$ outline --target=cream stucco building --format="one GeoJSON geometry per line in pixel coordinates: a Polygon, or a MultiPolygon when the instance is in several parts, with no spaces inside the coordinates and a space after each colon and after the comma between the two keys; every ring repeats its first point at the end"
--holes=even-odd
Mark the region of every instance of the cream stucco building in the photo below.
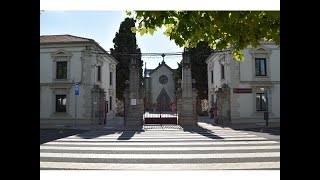
{"type": "Polygon", "coordinates": [[[60,126],[73,127],[79,125],[95,125],[104,124],[106,118],[114,118],[116,107],[116,66],[118,62],[101,47],[98,43],[91,39],[69,35],[46,35],[40,37],[40,126],[60,126]],[[76,96],[76,83],[80,93],[76,96]]]}
{"type": "Polygon", "coordinates": [[[208,67],[208,90],[209,108],[215,107],[216,112],[215,119],[219,119],[218,123],[248,123],[265,122],[264,117],[264,112],[269,111],[269,121],[280,121],[280,47],[271,42],[261,42],[261,45],[256,48],[253,48],[249,46],[244,50],[244,60],[240,61],[234,60],[230,51],[216,52],[212,53],[206,60],[208,67]]]}

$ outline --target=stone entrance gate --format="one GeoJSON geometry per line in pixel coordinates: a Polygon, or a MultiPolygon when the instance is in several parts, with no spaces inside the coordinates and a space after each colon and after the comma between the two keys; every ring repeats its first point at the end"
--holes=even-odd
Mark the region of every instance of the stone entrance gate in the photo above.
{"type": "MultiPolygon", "coordinates": [[[[162,102],[160,98],[156,108],[157,108],[159,116],[152,119],[148,120],[149,116],[146,116],[146,108],[151,109],[151,107],[144,101],[145,97],[145,90],[139,78],[140,72],[136,58],[132,55],[129,67],[129,80],[127,80],[127,88],[124,95],[125,99],[125,125],[142,125],[146,123],[153,123],[162,124],[166,123],[171,124],[178,124],[182,126],[196,126],[198,122],[196,112],[197,92],[195,88],[194,89],[195,80],[192,79],[191,70],[190,56],[188,52],[184,52],[182,62],[182,79],[178,82],[180,86],[176,94],[177,100],[176,104],[170,104],[165,102],[162,102]],[[172,113],[172,117],[168,116],[167,123],[161,114],[164,115],[165,114],[161,110],[172,113]],[[172,107],[176,109],[173,110],[172,107]],[[167,107],[170,105],[171,107],[167,107]]],[[[166,98],[164,94],[163,99],[166,98]]]]}

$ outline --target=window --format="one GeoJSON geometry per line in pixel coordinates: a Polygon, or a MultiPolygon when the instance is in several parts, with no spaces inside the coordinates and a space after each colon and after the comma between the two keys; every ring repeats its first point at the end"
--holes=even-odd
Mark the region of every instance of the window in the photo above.
{"type": "MultiPolygon", "coordinates": [[[[71,58],[73,54],[70,52],[63,50],[61,50],[61,49],[57,51],[52,53],[51,55],[52,59],[52,81],[56,81],[58,82],[70,80],[71,64],[71,58]]],[[[55,98],[55,97],[56,96],[52,97],[55,98]]],[[[53,100],[54,102],[54,99],[53,100]]]]}
{"type": "Polygon", "coordinates": [[[66,95],[56,95],[56,112],[66,112],[66,95]]]}
{"type": "Polygon", "coordinates": [[[211,83],[213,83],[213,69],[211,72],[211,83]]]}
{"type": "Polygon", "coordinates": [[[100,81],[101,81],[101,66],[97,66],[98,70],[97,68],[97,80],[100,81]]]}
{"type": "Polygon", "coordinates": [[[255,64],[256,76],[266,76],[266,59],[264,58],[255,58],[255,64]]]}
{"type": "Polygon", "coordinates": [[[109,103],[110,101],[110,110],[112,110],[112,98],[111,95],[109,101],[110,99],[109,103]]]}
{"type": "Polygon", "coordinates": [[[110,72],[110,85],[112,85],[112,81],[113,77],[112,76],[112,72],[110,72]]]}
{"type": "Polygon", "coordinates": [[[221,79],[225,79],[225,72],[224,65],[221,64],[221,79]]]}
{"type": "Polygon", "coordinates": [[[67,79],[67,61],[62,61],[55,63],[57,64],[56,75],[56,79],[67,79]]]}
{"type": "Polygon", "coordinates": [[[264,93],[256,93],[256,110],[259,111],[266,111],[266,97],[264,93]]]}
{"type": "Polygon", "coordinates": [[[161,75],[159,78],[159,82],[162,84],[166,84],[168,81],[168,77],[164,75],[161,75]]]}

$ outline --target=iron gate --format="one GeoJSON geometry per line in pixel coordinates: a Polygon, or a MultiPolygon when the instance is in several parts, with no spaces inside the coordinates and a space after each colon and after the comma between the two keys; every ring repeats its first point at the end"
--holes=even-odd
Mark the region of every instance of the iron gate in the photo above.
{"type": "Polygon", "coordinates": [[[144,124],[177,124],[177,107],[175,102],[171,103],[145,103],[144,114],[144,124]]]}

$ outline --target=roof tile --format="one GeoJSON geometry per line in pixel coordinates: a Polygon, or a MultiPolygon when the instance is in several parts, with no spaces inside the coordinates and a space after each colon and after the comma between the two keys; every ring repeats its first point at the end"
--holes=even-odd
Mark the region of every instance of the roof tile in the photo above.
{"type": "Polygon", "coordinates": [[[64,35],[46,35],[40,36],[40,43],[43,42],[85,42],[94,41],[94,40],[86,38],[75,36],[66,34],[64,35]]]}

